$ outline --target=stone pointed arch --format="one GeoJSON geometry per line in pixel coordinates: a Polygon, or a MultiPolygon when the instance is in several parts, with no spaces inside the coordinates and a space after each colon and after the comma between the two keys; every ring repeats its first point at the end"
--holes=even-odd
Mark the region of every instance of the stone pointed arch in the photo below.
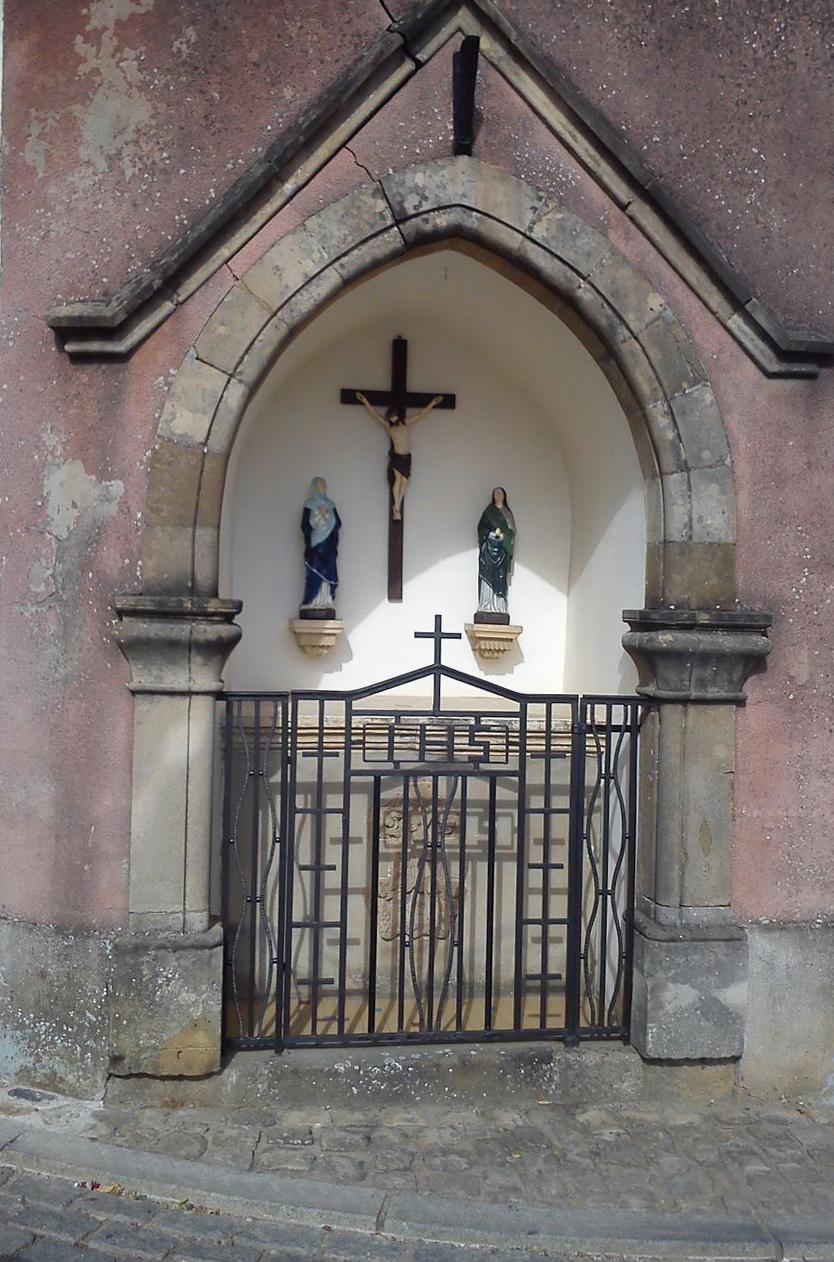
{"type": "Polygon", "coordinates": [[[730,877],[733,827],[734,712],[749,674],[768,652],[769,616],[736,607],[734,485],[728,441],[710,383],[683,329],[662,297],[605,238],[539,191],[470,157],[429,161],[370,183],[307,219],[273,246],[221,300],[179,369],[166,401],[150,468],[143,542],[143,594],[118,599],[120,644],[131,665],[135,712],[129,908],[131,930],[162,933],[159,941],[130,935],[118,959],[127,997],[118,1014],[120,1072],[204,1073],[220,1064],[221,933],[209,928],[209,884],[215,696],[222,690],[222,665],[241,632],[233,622],[241,604],[217,598],[220,515],[227,462],[247,403],[284,346],[346,287],[414,250],[452,246],[472,252],[528,290],[572,329],[605,372],[628,418],[644,472],[648,530],[646,610],[625,613],[631,628],[623,641],[640,666],[642,693],[661,703],[644,726],[635,931],[632,1042],[646,1056],[673,1059],[737,1057],[742,1049],[746,977],[746,936],[732,922],[730,877]],[[168,997],[172,978],[202,1015],[187,1028],[188,1056],[179,1045],[168,997]]]}
{"type": "Polygon", "coordinates": [[[619,398],[632,429],[645,476],[648,530],[647,603],[701,608],[732,607],[735,600],[735,504],[729,444],[711,386],[687,336],[663,298],[605,238],[536,189],[472,158],[448,158],[413,166],[353,192],[310,217],[271,248],[224,297],[207,322],[174,379],[162,416],[151,465],[143,549],[143,584],[146,595],[212,598],[217,593],[219,520],[226,464],[245,407],[269,366],[300,329],[347,286],[415,249],[461,243],[530,291],[569,325],[599,362],[619,398]]]}

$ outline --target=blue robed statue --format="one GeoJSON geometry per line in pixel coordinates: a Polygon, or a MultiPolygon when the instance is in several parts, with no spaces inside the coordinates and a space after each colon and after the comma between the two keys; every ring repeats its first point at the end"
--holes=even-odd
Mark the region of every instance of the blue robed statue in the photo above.
{"type": "Polygon", "coordinates": [[[334,503],[327,495],[327,483],[323,477],[313,478],[310,497],[305,501],[301,525],[305,543],[304,553],[305,581],[303,601],[299,612],[301,617],[322,617],[335,615],[335,595],[338,584],[337,557],[341,520],[334,503]]]}

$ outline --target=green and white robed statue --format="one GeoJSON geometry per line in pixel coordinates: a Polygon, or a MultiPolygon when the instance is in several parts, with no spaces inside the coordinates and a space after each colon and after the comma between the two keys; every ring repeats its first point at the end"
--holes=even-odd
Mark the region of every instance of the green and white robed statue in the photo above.
{"type": "Polygon", "coordinates": [[[475,623],[509,624],[508,599],[508,584],[513,560],[516,529],[514,517],[507,501],[506,490],[502,487],[494,487],[490,502],[482,514],[478,524],[479,558],[479,580],[478,611],[475,616],[475,623]]]}

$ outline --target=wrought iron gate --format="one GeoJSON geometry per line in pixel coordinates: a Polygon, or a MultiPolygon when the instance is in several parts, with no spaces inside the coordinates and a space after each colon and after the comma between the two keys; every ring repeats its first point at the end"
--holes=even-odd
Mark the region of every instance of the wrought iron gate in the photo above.
{"type": "Polygon", "coordinates": [[[224,697],[221,898],[226,940],[226,1038],[241,1047],[533,1039],[628,1038],[630,1006],[640,698],[522,694],[442,665],[440,617],[436,618],[433,664],[372,686],[347,692],[229,693],[224,697]],[[431,697],[402,695],[426,681],[431,697]]]}

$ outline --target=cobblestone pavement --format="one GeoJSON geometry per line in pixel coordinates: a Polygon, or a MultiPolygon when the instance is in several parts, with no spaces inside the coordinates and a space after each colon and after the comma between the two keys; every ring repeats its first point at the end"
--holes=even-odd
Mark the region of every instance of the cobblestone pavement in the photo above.
{"type": "Polygon", "coordinates": [[[834,1110],[811,1112],[800,1107],[721,1100],[694,1110],[673,1103],[653,1106],[630,1104],[569,1108],[544,1099],[525,1106],[485,1108],[360,1102],[356,1108],[315,1107],[285,1111],[281,1117],[262,1108],[219,1111],[203,1108],[121,1110],[103,1108],[90,1117],[82,1132],[88,1137],[173,1156],[298,1177],[482,1200],[518,1201],[532,1206],[574,1208],[601,1207],[664,1212],[731,1214],[834,1214],[834,1110]]]}
{"type": "MultiPolygon", "coordinates": [[[[76,1101],[24,1088],[0,1089],[0,1119],[131,1149],[235,1169],[387,1192],[553,1210],[610,1211],[752,1219],[764,1226],[780,1217],[834,1222],[834,1107],[758,1102],[725,1088],[729,1080],[706,1076],[707,1091],[683,1091],[675,1070],[658,1096],[646,1092],[639,1059],[621,1051],[562,1061],[583,1066],[579,1100],[568,1076],[551,1077],[562,1062],[481,1053],[457,1059],[357,1061],[266,1058],[261,1063],[242,1058],[217,1079],[194,1085],[111,1080],[104,1104],[76,1101]],[[488,1065],[480,1077],[471,1067],[488,1065]]],[[[29,1176],[9,1175],[0,1190],[0,1208],[8,1220],[0,1250],[24,1249],[24,1257],[59,1258],[53,1250],[25,1253],[26,1242],[8,1243],[39,1229],[21,1185],[29,1176]]],[[[184,1253],[167,1240],[184,1213],[133,1201],[128,1208],[160,1238],[143,1256],[161,1259],[163,1243],[173,1257],[219,1258],[216,1216],[200,1253],[184,1253]]],[[[114,1231],[128,1201],[63,1189],[91,1244],[107,1241],[96,1215],[114,1231]]],[[[310,1238],[303,1247],[329,1257],[344,1232],[310,1238]]],[[[239,1256],[255,1258],[256,1239],[239,1256]]],[[[278,1239],[273,1252],[296,1247],[278,1239]]],[[[189,1211],[187,1221],[199,1223],[199,1211],[189,1211]]]]}
{"type": "Polygon", "coordinates": [[[132,1197],[121,1189],[90,1191],[64,1179],[0,1168],[0,1260],[10,1258],[36,1262],[78,1262],[86,1256],[93,1262],[159,1262],[163,1259],[187,1262],[298,1262],[302,1259],[320,1259],[324,1262],[358,1262],[362,1259],[403,1262],[501,1262],[503,1255],[496,1250],[397,1241],[390,1238],[212,1213],[203,1208],[185,1204],[174,1207],[150,1199],[132,1197]]]}

